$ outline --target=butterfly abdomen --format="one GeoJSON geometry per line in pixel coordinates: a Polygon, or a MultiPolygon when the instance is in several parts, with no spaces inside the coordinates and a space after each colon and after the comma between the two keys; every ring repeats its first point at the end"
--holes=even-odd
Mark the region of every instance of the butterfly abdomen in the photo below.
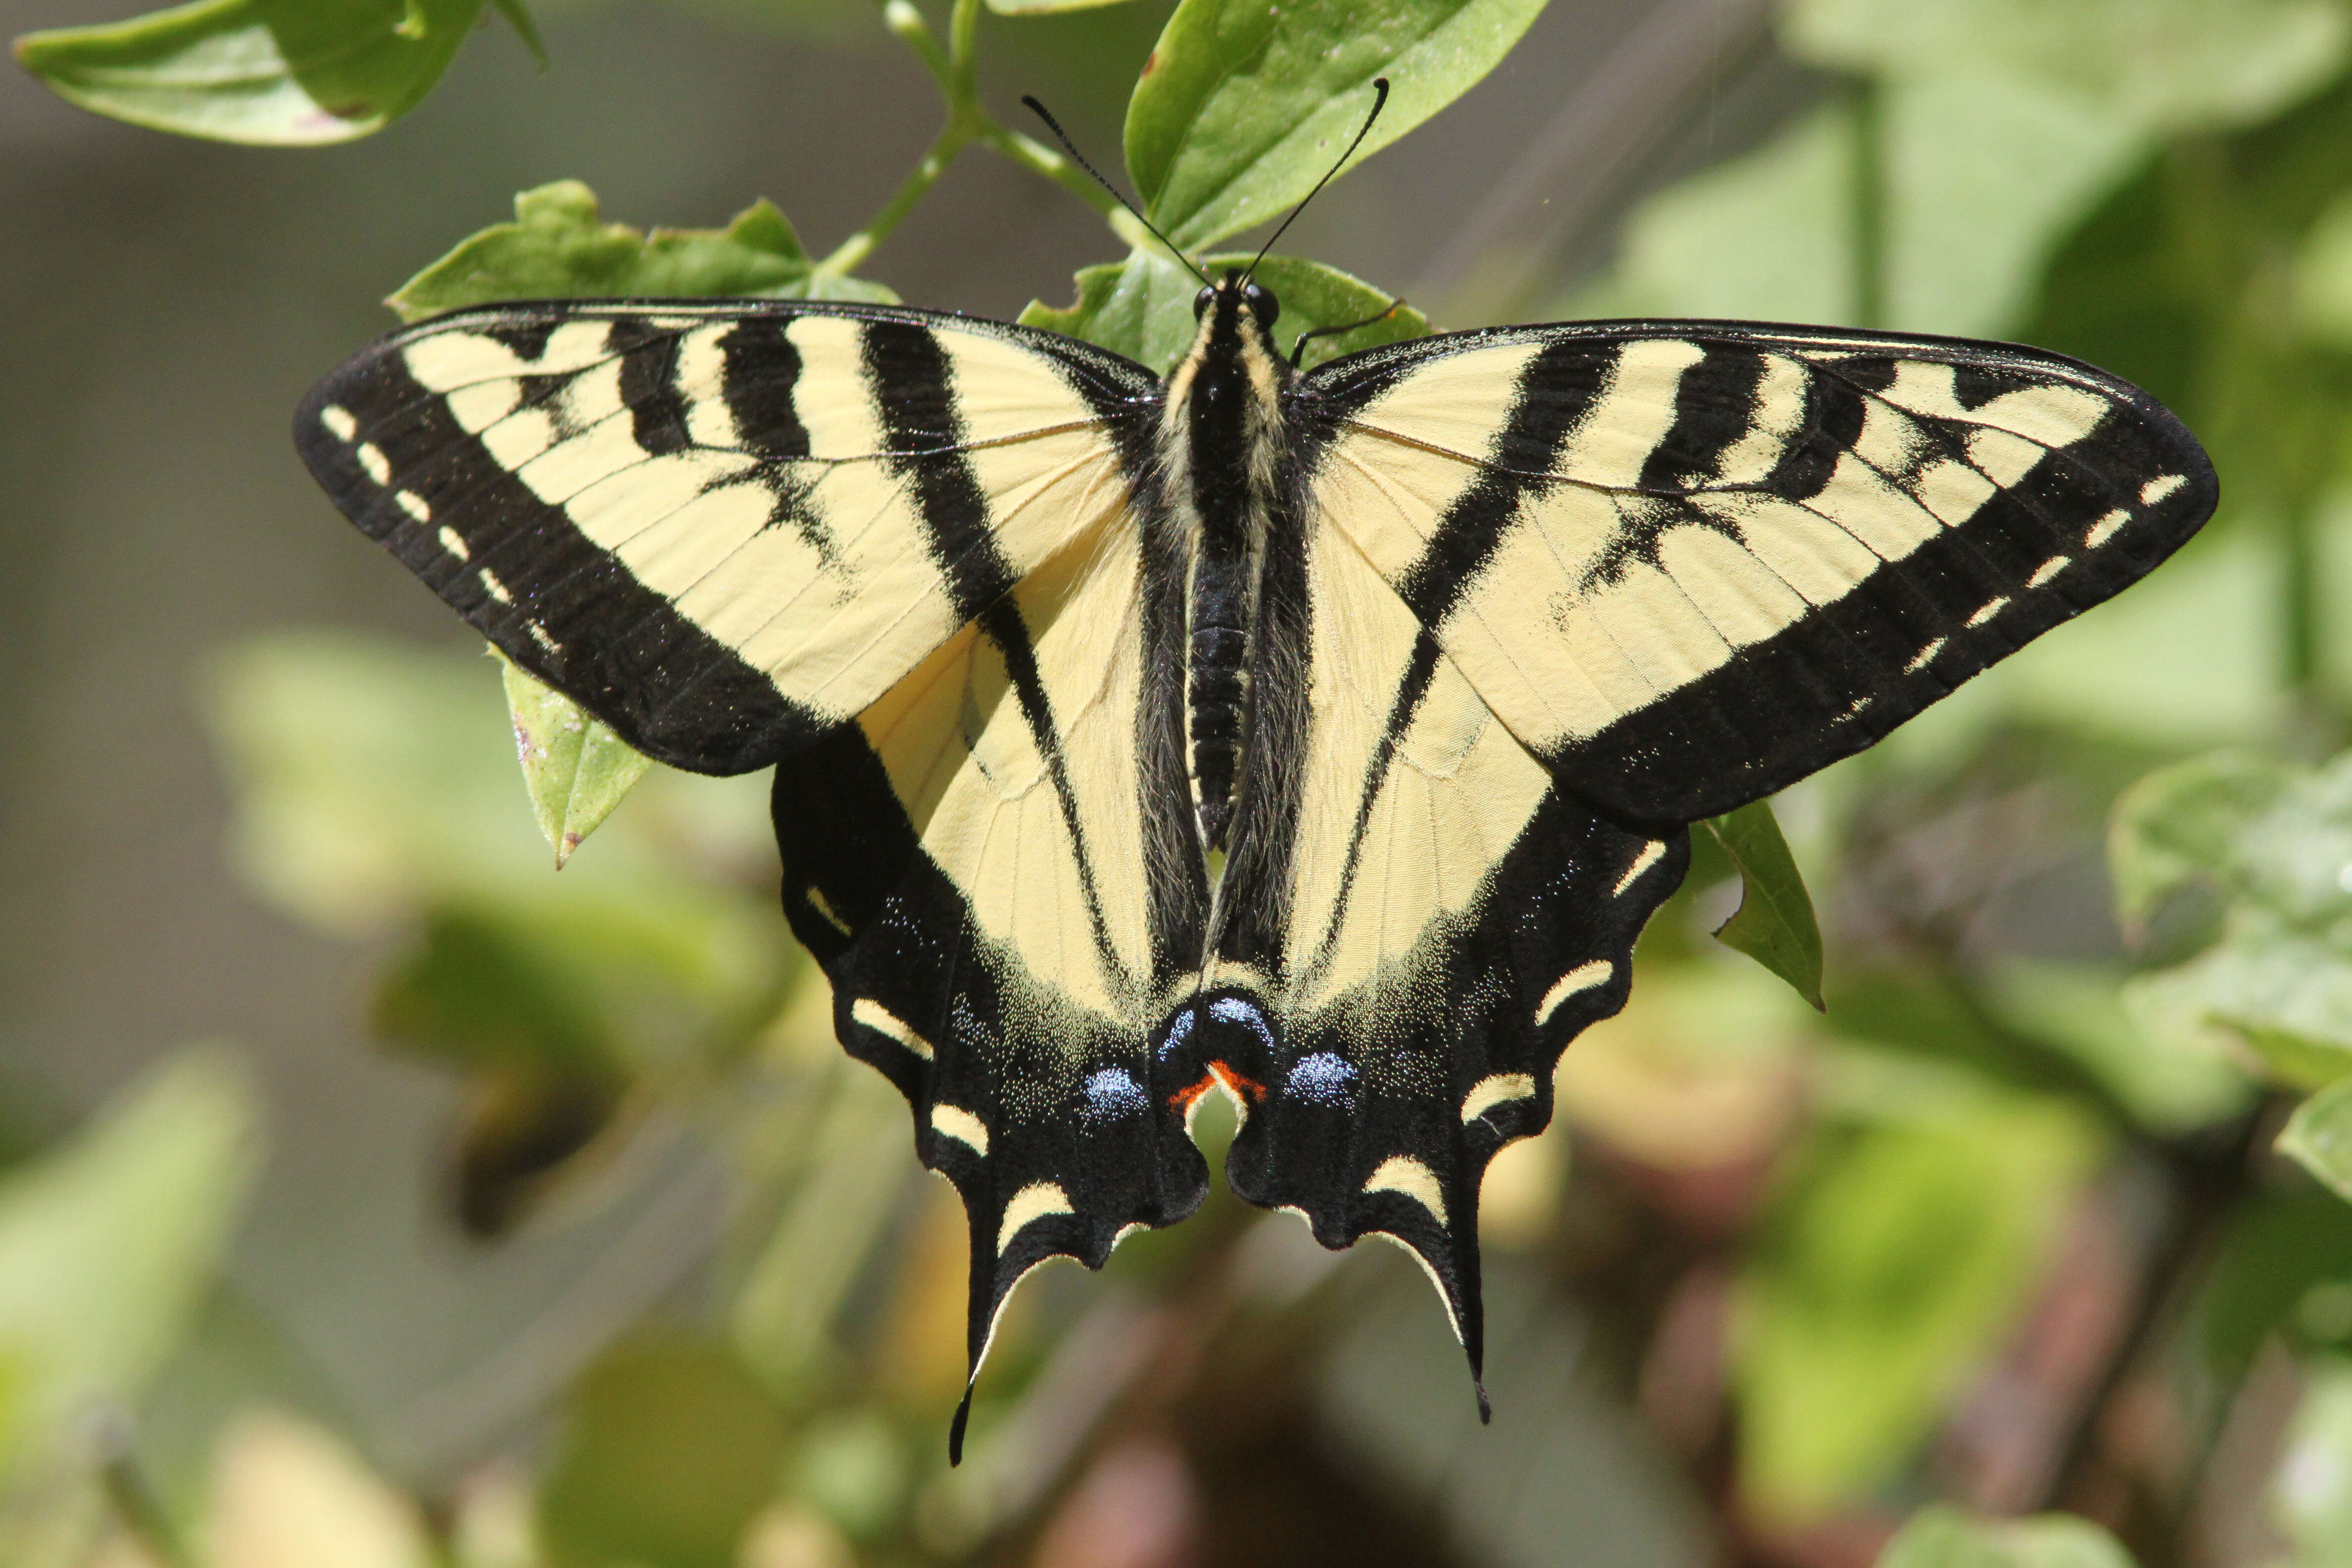
{"type": "Polygon", "coordinates": [[[1192,554],[1186,596],[1186,751],[1202,842],[1211,851],[1225,848],[1245,752],[1251,741],[1261,578],[1281,441],[1280,371],[1257,321],[1236,288],[1216,289],[1192,350],[1171,378],[1162,437],[1163,463],[1192,554]]]}

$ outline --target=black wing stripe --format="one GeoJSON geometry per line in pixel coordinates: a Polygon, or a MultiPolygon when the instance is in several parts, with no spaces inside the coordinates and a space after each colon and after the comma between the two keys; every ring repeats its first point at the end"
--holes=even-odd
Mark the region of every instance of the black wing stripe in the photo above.
{"type": "MultiPolygon", "coordinates": [[[[864,331],[864,365],[889,450],[902,454],[931,454],[961,447],[969,438],[952,383],[952,370],[934,331],[905,322],[872,322],[864,331]]],[[[949,583],[958,623],[973,620],[1010,591],[1015,577],[991,532],[989,505],[969,461],[948,458],[901,460],[895,466],[916,499],[928,531],[931,553],[949,583]]]]}
{"type": "Polygon", "coordinates": [[[1997,658],[2135,579],[2196,530],[2215,500],[2210,464],[2179,424],[2133,387],[2058,357],[1998,345],[1723,323],[1634,322],[1501,330],[1393,346],[1336,362],[1308,376],[1296,400],[1305,416],[1336,421],[1311,480],[1318,501],[1389,579],[1494,709],[1584,799],[1623,820],[1664,824],[1711,816],[1783,785],[1862,746],[1997,658]],[[1495,440],[1477,437],[1480,407],[1497,434],[1520,415],[1530,383],[1550,377],[1580,391],[1606,382],[1593,413],[1562,445],[1549,483],[1512,486],[1513,510],[1491,506],[1473,549],[1454,539],[1455,513],[1498,487],[1495,440]]]}
{"type": "Polygon", "coordinates": [[[595,547],[488,455],[393,355],[370,361],[362,376],[325,382],[306,398],[298,416],[297,444],[334,501],[513,660],[595,712],[633,745],[671,764],[707,773],[749,771],[821,732],[824,721],[783,698],[771,681],[595,547]],[[673,692],[690,680],[699,689],[687,724],[664,715],[673,692]],[[339,439],[326,419],[331,407],[367,428],[367,443],[339,439]],[[527,594],[508,586],[507,563],[528,558],[539,584],[527,594]],[[362,446],[372,446],[402,484],[389,490],[363,461],[362,446]],[[624,637],[599,637],[595,629],[617,622],[629,627],[624,637]],[[422,504],[422,519],[404,496],[422,504]]]}
{"type": "Polygon", "coordinates": [[[1490,464],[1455,500],[1430,539],[1423,553],[1395,586],[1424,625],[1441,625],[1465,589],[1481,572],[1516,519],[1524,498],[1545,484],[1570,432],[1588,416],[1605,388],[1607,366],[1564,345],[1540,353],[1520,377],[1507,419],[1496,433],[1486,460],[1490,464]]]}
{"type": "Polygon", "coordinates": [[[1139,368],[1051,334],[883,308],[780,301],[526,304],[461,312],[396,333],[331,376],[303,407],[298,443],[337,501],[528,670],[572,695],[649,755],[703,772],[759,767],[861,709],[1063,542],[1055,529],[1079,527],[1118,500],[1105,477],[1134,482],[1156,380],[1139,368]],[[1005,552],[984,474],[1024,490],[1017,560],[1005,552]],[[972,399],[958,377],[982,384],[988,424],[966,429],[972,399]]]}

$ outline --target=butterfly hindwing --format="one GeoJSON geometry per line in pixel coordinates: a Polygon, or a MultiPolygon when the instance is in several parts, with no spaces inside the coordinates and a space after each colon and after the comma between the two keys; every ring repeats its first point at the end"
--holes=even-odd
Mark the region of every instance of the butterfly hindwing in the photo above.
{"type": "Polygon", "coordinates": [[[1055,334],[928,312],[803,301],[669,301],[504,304],[441,317],[386,338],[319,384],[297,416],[297,446],[336,502],[518,663],[585,705],[647,754],[695,771],[733,773],[764,765],[856,714],[1068,540],[1123,509],[1137,400],[1156,398],[1157,380],[1127,362],[1055,334]]]}
{"type": "Polygon", "coordinates": [[[1302,582],[1308,617],[1297,756],[1260,749],[1252,766],[1291,785],[1286,886],[1263,889],[1227,870],[1226,899],[1284,909],[1283,933],[1271,949],[1228,954],[1227,984],[1205,1000],[1196,1027],[1179,1026],[1181,1054],[1222,1067],[1246,1115],[1226,1165],[1234,1192],[1256,1204],[1298,1210],[1327,1247],[1383,1233],[1416,1252],[1438,1283],[1475,1369],[1481,1354],[1476,1209],[1485,1166],[1507,1142],[1541,1131],[1550,1119],[1552,1070],[1568,1041],[1624,1003],[1633,942],[1652,911],[1679,884],[1688,854],[1683,832],[1647,833],[1607,823],[1559,789],[1354,546],[1327,519],[1309,536],[1302,582]]]}
{"type": "Polygon", "coordinates": [[[1126,1229],[1181,1219],[1205,1194],[1206,1166],[1185,1131],[1181,1100],[1150,1045],[1198,931],[1199,882],[1153,889],[1167,868],[1150,847],[1185,810],[1181,795],[1146,787],[1152,750],[1141,721],[1154,694],[1145,668],[1143,530],[1124,514],[1082,535],[929,657],[859,718],[778,767],[774,805],[789,917],[832,981],[838,1034],[852,1052],[890,1076],[912,1105],[921,1158],[954,1184],[967,1208],[971,1241],[970,1352],[975,1374],[1004,1300],[1024,1273],[1054,1255],[1099,1267],[1126,1229]]]}
{"type": "Polygon", "coordinates": [[[1507,725],[1582,798],[1627,821],[1687,823],[1761,797],[1862,747],[2033,637],[2137,580],[2210,515],[2217,486],[2204,454],[2171,416],[2131,386],[2063,357],[2002,345],[1740,324],[1602,322],[1451,334],[1350,356],[1308,375],[1294,400],[1326,433],[1309,489],[1315,511],[1361,547],[1507,725]]]}

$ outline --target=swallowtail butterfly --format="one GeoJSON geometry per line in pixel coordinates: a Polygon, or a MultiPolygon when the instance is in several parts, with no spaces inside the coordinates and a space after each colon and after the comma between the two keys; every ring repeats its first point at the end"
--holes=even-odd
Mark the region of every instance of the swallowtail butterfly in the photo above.
{"type": "Polygon", "coordinates": [[[2137,580],[2192,534],[2216,505],[2216,478],[2194,438],[2137,388],[2065,357],[2005,344],[1729,321],[1596,321],[1451,332],[1348,355],[1301,374],[1274,349],[1275,297],[1231,272],[1200,291],[1197,336],[1170,376],[1052,331],[912,309],[780,300],[552,301],[471,308],[394,332],[329,375],[300,405],[297,446],[337,505],[510,658],[661,762],[710,774],[771,768],[787,916],[831,980],[838,1037],[909,1100],[919,1156],[956,1185],[970,1215],[971,1369],[1015,1281],[1051,1256],[1099,1266],[1128,1230],[1184,1218],[1206,1193],[1188,1114],[1214,1088],[1243,1111],[1226,1174],[1245,1200],[1299,1213],[1328,1247],[1382,1232],[1428,1266],[1476,1372],[1482,1345],[1476,1224],[1481,1175],[1497,1150],[1548,1125],[1554,1064],[1576,1033],[1623,1005],[1635,935],[1685,871],[1688,824],[1759,799],[1866,745],[2028,640],[2137,580]]]}

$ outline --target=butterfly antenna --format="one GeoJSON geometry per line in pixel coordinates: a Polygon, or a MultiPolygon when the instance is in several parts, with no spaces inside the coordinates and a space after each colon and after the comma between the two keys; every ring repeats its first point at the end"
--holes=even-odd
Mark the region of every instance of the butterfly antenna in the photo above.
{"type": "Polygon", "coordinates": [[[1376,100],[1361,128],[1340,157],[1291,212],[1266,242],[1243,275],[1244,282],[1253,276],[1258,265],[1304,209],[1344,166],[1368,135],[1382,110],[1390,94],[1390,81],[1384,77],[1374,79],[1376,100]]]}
{"type": "Polygon", "coordinates": [[[1139,208],[1081,154],[1068,135],[1041,102],[1035,97],[1024,95],[1021,101],[1041,120],[1072,159],[1173,255],[1208,286],[1212,282],[1205,271],[1148,219],[1139,208]]]}

